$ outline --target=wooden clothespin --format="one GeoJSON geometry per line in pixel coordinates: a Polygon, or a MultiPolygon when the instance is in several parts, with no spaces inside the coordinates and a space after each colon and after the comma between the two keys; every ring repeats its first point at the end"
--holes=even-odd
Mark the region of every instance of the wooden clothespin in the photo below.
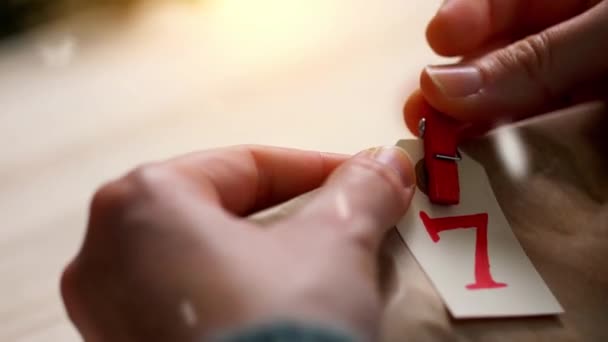
{"type": "Polygon", "coordinates": [[[425,118],[422,119],[419,124],[419,135],[424,141],[424,152],[425,166],[427,174],[427,183],[428,195],[432,203],[444,205],[451,205],[458,204],[460,199],[460,191],[457,162],[462,159],[458,150],[458,146],[462,130],[462,124],[442,114],[432,110],[427,113],[425,118]]]}

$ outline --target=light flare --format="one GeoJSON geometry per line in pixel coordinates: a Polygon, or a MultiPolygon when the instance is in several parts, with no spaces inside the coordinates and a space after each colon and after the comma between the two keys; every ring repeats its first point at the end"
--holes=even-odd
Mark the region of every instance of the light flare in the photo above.
{"type": "Polygon", "coordinates": [[[66,35],[54,40],[50,39],[39,46],[39,54],[44,64],[49,67],[54,67],[56,68],[68,66],[73,60],[77,47],[77,41],[72,35],[66,35]]]}
{"type": "Polygon", "coordinates": [[[336,31],[336,22],[335,17],[340,14],[337,2],[317,0],[301,1],[267,0],[248,1],[236,0],[218,0],[202,7],[206,13],[202,20],[211,20],[213,32],[217,46],[223,53],[225,58],[236,63],[251,63],[258,64],[262,62],[270,63],[282,61],[304,55],[322,47],[324,43],[330,41],[329,36],[336,31]]]}
{"type": "Polygon", "coordinates": [[[519,179],[527,175],[528,171],[528,158],[520,136],[515,127],[502,127],[495,131],[495,140],[498,154],[507,172],[512,178],[519,179]]]}
{"type": "Polygon", "coordinates": [[[179,311],[183,319],[187,326],[193,327],[194,326],[198,323],[198,317],[195,309],[191,301],[187,300],[184,300],[180,302],[179,307],[179,311]]]}
{"type": "Polygon", "coordinates": [[[348,203],[348,201],[345,194],[342,191],[338,192],[335,199],[336,207],[338,215],[341,219],[346,221],[347,220],[351,217],[352,213],[352,211],[348,203]]]}

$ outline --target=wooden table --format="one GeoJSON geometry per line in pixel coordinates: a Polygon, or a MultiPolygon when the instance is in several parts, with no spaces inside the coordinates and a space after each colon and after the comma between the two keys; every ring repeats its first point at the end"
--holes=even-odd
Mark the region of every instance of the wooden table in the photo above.
{"type": "MultiPolygon", "coordinates": [[[[83,236],[88,200],[98,184],[142,162],[221,145],[255,143],[352,153],[370,146],[395,143],[399,139],[410,137],[401,120],[402,101],[416,85],[419,71],[425,64],[439,62],[424,42],[424,27],[439,3],[420,1],[309,0],[305,2],[219,0],[183,3],[165,2],[137,6],[121,13],[92,12],[52,25],[0,47],[0,135],[2,150],[0,161],[0,211],[5,222],[0,231],[0,267],[2,298],[0,309],[0,341],[74,341],[80,338],[67,320],[59,297],[58,280],[63,266],[76,252],[83,236]]],[[[384,274],[388,305],[384,331],[388,341],[459,337],[477,340],[562,337],[566,340],[603,340],[607,331],[606,263],[608,223],[606,206],[606,144],[594,140],[582,129],[553,128],[568,120],[555,120],[520,129],[531,160],[532,172],[519,181],[510,181],[492,151],[492,139],[470,147],[470,153],[486,165],[499,199],[516,232],[536,266],[569,312],[561,318],[528,320],[451,322],[435,293],[396,235],[387,239],[384,274]]]]}

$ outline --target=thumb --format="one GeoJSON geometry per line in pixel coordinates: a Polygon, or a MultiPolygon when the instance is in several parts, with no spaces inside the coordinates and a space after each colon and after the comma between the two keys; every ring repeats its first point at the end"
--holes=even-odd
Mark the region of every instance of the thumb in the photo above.
{"type": "MultiPolygon", "coordinates": [[[[404,150],[395,146],[367,150],[360,153],[346,162],[335,171],[320,190],[306,206],[294,216],[291,220],[300,221],[307,227],[307,232],[316,237],[330,235],[348,243],[360,244],[375,253],[387,230],[394,226],[407,210],[415,189],[415,177],[411,160],[404,150]]],[[[297,224],[292,226],[303,226],[297,224]]]]}
{"type": "Polygon", "coordinates": [[[603,1],[588,11],[567,21],[476,59],[454,65],[426,67],[421,76],[421,87],[425,97],[432,106],[461,120],[490,122],[508,118],[520,118],[538,113],[543,110],[552,109],[564,94],[578,85],[595,79],[604,75],[608,69],[608,50],[602,48],[608,39],[608,1],[603,1]]]}

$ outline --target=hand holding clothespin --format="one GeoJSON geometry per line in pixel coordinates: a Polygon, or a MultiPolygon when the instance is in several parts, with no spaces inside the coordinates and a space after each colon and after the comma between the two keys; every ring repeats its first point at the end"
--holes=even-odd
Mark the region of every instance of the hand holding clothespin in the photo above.
{"type": "Polygon", "coordinates": [[[419,135],[424,141],[424,160],[427,177],[428,196],[433,204],[450,205],[458,204],[460,199],[460,191],[457,162],[461,160],[461,158],[458,147],[465,125],[434,110],[430,110],[419,122],[419,135]]]}

